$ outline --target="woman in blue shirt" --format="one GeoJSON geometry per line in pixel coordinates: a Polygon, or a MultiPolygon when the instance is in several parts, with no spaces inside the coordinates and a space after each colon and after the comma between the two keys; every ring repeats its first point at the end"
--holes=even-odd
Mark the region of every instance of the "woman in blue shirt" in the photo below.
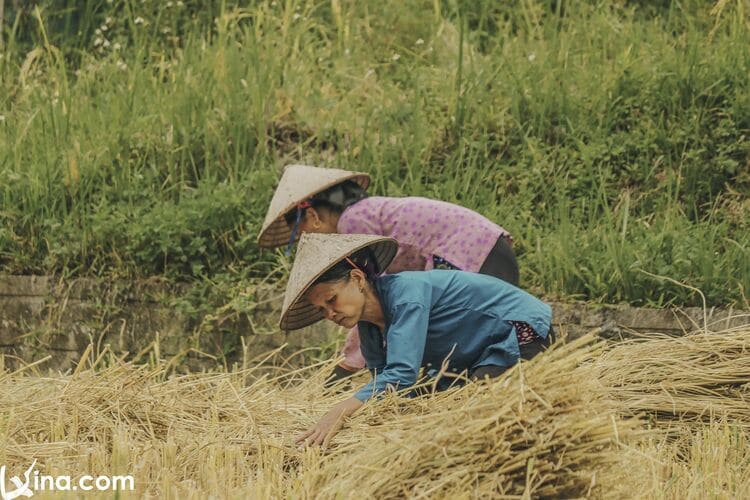
{"type": "MultiPolygon", "coordinates": [[[[467,272],[442,270],[401,273],[377,277],[397,252],[397,243],[393,239],[367,235],[303,234],[287,287],[280,323],[281,328],[287,330],[301,328],[324,318],[346,328],[359,327],[362,351],[373,379],[351,397],[335,406],[314,426],[297,437],[297,442],[318,445],[329,439],[340,429],[344,418],[352,414],[369,399],[389,390],[403,390],[416,384],[421,367],[429,375],[437,373],[462,373],[474,378],[498,375],[518,362],[520,358],[529,359],[543,350],[552,340],[550,307],[517,287],[494,277],[467,272]]],[[[439,385],[452,380],[447,378],[438,380],[439,385]]]]}

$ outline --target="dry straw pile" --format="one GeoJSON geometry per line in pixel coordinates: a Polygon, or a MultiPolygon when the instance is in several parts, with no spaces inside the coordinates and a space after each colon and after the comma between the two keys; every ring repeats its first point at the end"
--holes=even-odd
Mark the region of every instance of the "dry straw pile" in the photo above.
{"type": "Polygon", "coordinates": [[[724,416],[737,425],[750,428],[750,329],[746,326],[717,332],[700,331],[681,337],[670,337],[659,334],[649,334],[616,345],[607,351],[597,362],[600,379],[617,401],[622,411],[645,412],[664,425],[672,421],[701,423],[715,420],[724,416]]]}
{"type": "Polygon", "coordinates": [[[597,478],[618,456],[619,444],[636,435],[634,420],[624,421],[617,417],[605,397],[600,393],[588,361],[594,359],[602,345],[586,345],[589,339],[582,339],[547,354],[544,361],[525,364],[508,379],[486,385],[476,384],[408,404],[406,413],[398,414],[395,408],[378,409],[370,418],[358,420],[352,429],[358,438],[352,446],[321,466],[319,471],[304,475],[316,492],[332,496],[341,491],[356,491],[370,498],[392,498],[406,496],[450,498],[466,496],[484,498],[492,496],[573,497],[585,495],[595,490],[597,478]]]}
{"type": "MultiPolygon", "coordinates": [[[[748,386],[747,341],[748,329],[676,339],[661,338],[629,342],[610,348],[586,338],[560,346],[529,363],[524,363],[503,379],[414,399],[391,396],[365,406],[325,450],[297,450],[291,439],[346,395],[324,393],[321,383],[328,367],[319,366],[279,375],[264,364],[240,372],[167,377],[164,368],[135,367],[106,354],[70,376],[31,376],[15,374],[0,375],[0,463],[21,471],[36,458],[44,474],[134,474],[137,491],[132,496],[187,498],[266,498],[527,497],[631,496],[635,490],[615,487],[639,485],[639,492],[657,491],[671,473],[674,498],[690,489],[691,464],[672,466],[686,457],[684,445],[679,446],[673,421],[668,440],[654,430],[645,431],[644,411],[656,417],[657,431],[665,413],[694,421],[710,416],[712,412],[695,410],[701,402],[717,416],[723,411],[734,421],[749,422],[746,401],[748,386]],[[651,487],[644,488],[638,470],[651,477],[651,487]],[[673,478],[687,478],[685,485],[673,478]]],[[[731,470],[734,493],[750,487],[743,467],[731,470]]],[[[710,430],[721,435],[746,435],[727,425],[710,430]]],[[[683,429],[688,445],[702,434],[683,429]]],[[[748,459],[739,451],[736,460],[748,459]]]]}

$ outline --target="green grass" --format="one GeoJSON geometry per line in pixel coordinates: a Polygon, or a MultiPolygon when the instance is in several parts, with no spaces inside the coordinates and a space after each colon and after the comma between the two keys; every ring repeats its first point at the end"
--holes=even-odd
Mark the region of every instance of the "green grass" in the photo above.
{"type": "Polygon", "coordinates": [[[0,268],[5,273],[57,273],[68,276],[138,277],[155,275],[216,285],[284,275],[287,265],[279,252],[259,252],[254,241],[282,164],[303,161],[372,172],[374,194],[431,196],[474,208],[510,230],[517,241],[523,284],[548,296],[649,304],[701,304],[698,294],[662,276],[701,290],[710,304],[745,304],[750,281],[750,6],[746,0],[715,3],[695,1],[631,2],[468,1],[412,0],[401,1],[279,0],[236,7],[233,2],[80,1],[46,1],[17,10],[6,0],[0,81],[0,268]]]}

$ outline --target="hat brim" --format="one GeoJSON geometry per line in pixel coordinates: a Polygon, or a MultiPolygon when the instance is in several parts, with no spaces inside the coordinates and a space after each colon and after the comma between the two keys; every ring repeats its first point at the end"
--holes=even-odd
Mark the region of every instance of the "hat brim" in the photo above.
{"type": "Polygon", "coordinates": [[[296,330],[311,325],[325,318],[316,306],[312,305],[305,297],[308,290],[317,279],[345,258],[364,248],[370,247],[378,264],[378,268],[382,273],[392,261],[398,250],[398,244],[395,239],[383,237],[383,238],[372,241],[353,248],[311,277],[305,285],[298,292],[286,310],[282,312],[279,324],[281,330],[296,330]]]}
{"type": "MultiPolygon", "coordinates": [[[[357,172],[353,172],[349,175],[343,176],[325,184],[311,191],[304,196],[297,200],[292,201],[276,214],[272,223],[262,230],[258,237],[258,245],[264,248],[274,248],[283,246],[288,244],[291,237],[291,230],[283,216],[294,209],[298,203],[347,180],[351,180],[355,182],[363,189],[367,190],[371,182],[371,178],[368,174],[357,172]]],[[[296,239],[300,238],[298,233],[296,239]]]]}

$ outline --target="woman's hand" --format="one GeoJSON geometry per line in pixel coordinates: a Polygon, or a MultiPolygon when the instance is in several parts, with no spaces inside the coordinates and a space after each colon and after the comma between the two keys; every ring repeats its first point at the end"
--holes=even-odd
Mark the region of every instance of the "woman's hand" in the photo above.
{"type": "Polygon", "coordinates": [[[364,404],[355,397],[351,397],[334,406],[331,410],[330,410],[312,427],[295,438],[295,443],[299,445],[312,446],[327,445],[331,438],[340,430],[344,423],[344,419],[352,414],[364,404]]]}

